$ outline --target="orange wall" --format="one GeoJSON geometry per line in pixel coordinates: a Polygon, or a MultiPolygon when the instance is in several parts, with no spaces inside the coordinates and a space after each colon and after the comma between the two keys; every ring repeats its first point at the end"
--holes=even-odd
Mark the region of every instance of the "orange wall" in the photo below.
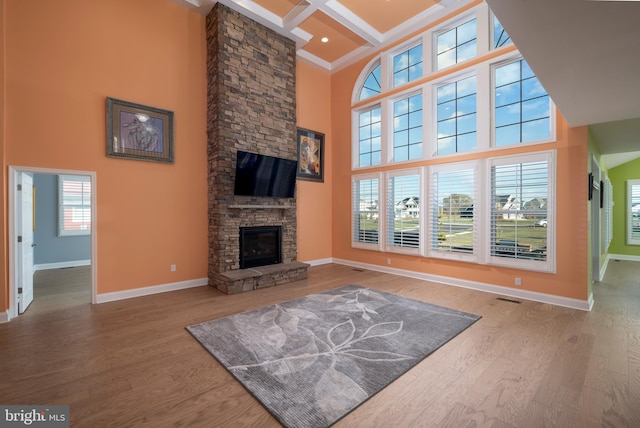
{"type": "MultiPolygon", "coordinates": [[[[4,167],[8,165],[93,171],[97,173],[97,220],[98,294],[207,277],[207,231],[206,68],[205,18],[168,0],[117,0],[101,1],[69,0],[7,1],[4,19],[6,35],[6,117],[4,167]],[[174,111],[175,163],[171,165],[105,157],[105,100],[107,96],[174,111]],[[170,264],[177,264],[177,272],[170,273],[170,264]]],[[[9,294],[5,277],[4,289],[3,298],[9,294]]]]}
{"type": "MultiPolygon", "coordinates": [[[[4,159],[5,135],[5,39],[5,30],[6,26],[5,13],[5,0],[0,0],[0,159],[3,159],[2,168],[3,172],[0,176],[0,189],[4,189],[6,180],[4,159]]],[[[6,263],[0,265],[0,290],[6,290],[6,292],[0,291],[0,312],[5,310],[9,307],[7,303],[8,297],[8,289],[6,289],[7,279],[6,263]]],[[[6,232],[7,230],[6,221],[3,221],[0,230],[0,240],[3,244],[0,248],[0,254],[1,260],[7,260],[6,253],[6,232]]],[[[0,205],[2,216],[6,211],[5,198],[2,198],[0,205]]]]}
{"type": "Polygon", "coordinates": [[[324,259],[331,257],[331,239],[332,219],[331,213],[332,201],[331,195],[332,185],[332,156],[333,150],[331,126],[331,80],[329,74],[299,60],[296,65],[297,117],[297,126],[325,134],[325,154],[324,183],[298,180],[297,184],[298,260],[307,262],[324,259]]]}
{"type": "MultiPolygon", "coordinates": [[[[587,127],[570,129],[558,112],[557,117],[557,139],[555,143],[519,147],[502,150],[494,150],[489,153],[461,156],[455,161],[553,149],[557,150],[556,228],[557,238],[556,274],[551,274],[437,259],[358,249],[351,248],[351,191],[350,184],[352,175],[371,171],[351,171],[351,94],[358,77],[371,57],[332,75],[332,115],[333,139],[344,143],[334,145],[333,156],[333,238],[332,253],[334,258],[377,265],[386,267],[386,259],[391,258],[393,268],[514,288],[514,277],[521,277],[522,285],[518,289],[584,300],[588,299],[587,276],[588,269],[587,218],[587,199],[585,182],[588,148],[587,127]]],[[[431,160],[401,166],[427,165],[442,162],[442,160],[431,160]]],[[[394,166],[378,168],[374,171],[394,169],[394,166]]]]}

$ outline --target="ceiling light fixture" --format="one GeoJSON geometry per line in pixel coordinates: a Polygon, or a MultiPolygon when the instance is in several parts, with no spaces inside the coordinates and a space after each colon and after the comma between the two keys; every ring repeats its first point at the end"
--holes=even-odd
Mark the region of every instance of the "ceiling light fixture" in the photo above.
{"type": "Polygon", "coordinates": [[[329,38],[327,37],[322,37],[321,40],[322,43],[327,43],[329,40],[329,38]]]}

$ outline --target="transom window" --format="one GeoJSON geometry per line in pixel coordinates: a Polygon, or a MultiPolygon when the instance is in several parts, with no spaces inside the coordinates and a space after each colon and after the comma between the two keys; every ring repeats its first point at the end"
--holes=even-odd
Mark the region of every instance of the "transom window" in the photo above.
{"type": "Polygon", "coordinates": [[[381,93],[381,67],[379,63],[369,74],[365,80],[360,92],[359,100],[361,100],[377,95],[381,93]]]}
{"type": "Polygon", "coordinates": [[[437,49],[436,54],[437,71],[469,59],[474,58],[477,54],[477,36],[476,19],[473,19],[458,26],[440,34],[436,38],[437,49]]]}
{"type": "Polygon", "coordinates": [[[423,73],[423,55],[422,44],[420,44],[394,56],[393,61],[393,77],[394,87],[401,85],[422,77],[423,73]]]}
{"type": "Polygon", "coordinates": [[[437,154],[440,155],[467,151],[476,149],[476,133],[477,129],[476,118],[477,103],[476,98],[476,77],[473,76],[437,87],[437,154]]]}
{"type": "Polygon", "coordinates": [[[502,25],[499,21],[494,14],[493,19],[493,48],[496,49],[508,45],[512,43],[512,41],[510,37],[504,29],[502,25]]]}
{"type": "Polygon", "coordinates": [[[551,134],[550,113],[550,98],[525,60],[517,60],[495,68],[495,146],[502,146],[524,142],[528,142],[549,139],[551,134]]]}
{"type": "Polygon", "coordinates": [[[381,108],[377,107],[359,114],[359,167],[365,167],[372,166],[381,164],[382,145],[381,134],[381,108]]]}
{"type": "Polygon", "coordinates": [[[422,158],[422,142],[423,138],[422,123],[422,94],[417,94],[398,101],[394,102],[394,129],[393,144],[394,152],[393,156],[395,161],[403,161],[422,158]]]}

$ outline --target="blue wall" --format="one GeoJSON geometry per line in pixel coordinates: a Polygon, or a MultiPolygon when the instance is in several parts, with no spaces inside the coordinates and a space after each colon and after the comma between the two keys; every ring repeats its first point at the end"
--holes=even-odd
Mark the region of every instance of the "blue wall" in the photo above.
{"type": "Polygon", "coordinates": [[[34,264],[38,265],[54,263],[62,263],[69,264],[75,261],[90,261],[90,236],[58,236],[58,175],[46,174],[34,174],[34,185],[36,189],[36,229],[34,233],[34,241],[37,245],[34,249],[34,264]]]}

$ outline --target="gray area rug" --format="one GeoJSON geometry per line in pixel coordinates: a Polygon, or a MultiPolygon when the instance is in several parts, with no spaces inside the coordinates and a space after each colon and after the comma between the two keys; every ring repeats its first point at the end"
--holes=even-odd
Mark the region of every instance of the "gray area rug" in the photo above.
{"type": "Polygon", "coordinates": [[[188,331],[256,398],[286,427],[326,427],[333,424],[479,319],[479,316],[453,310],[354,285],[343,287],[251,311],[187,327],[188,331]]]}

